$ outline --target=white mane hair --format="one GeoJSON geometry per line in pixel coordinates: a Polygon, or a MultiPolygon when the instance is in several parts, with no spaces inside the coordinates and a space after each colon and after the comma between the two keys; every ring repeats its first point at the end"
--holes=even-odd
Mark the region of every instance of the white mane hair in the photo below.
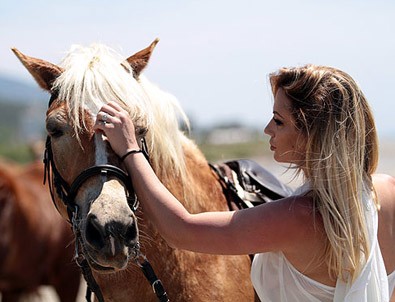
{"type": "Polygon", "coordinates": [[[55,82],[53,89],[57,91],[59,99],[66,102],[70,120],[77,136],[86,125],[81,116],[87,111],[95,118],[100,108],[109,101],[115,101],[128,111],[135,125],[136,129],[141,128],[148,130],[146,137],[151,160],[154,168],[161,168],[161,173],[167,174],[172,173],[182,177],[185,176],[185,163],[182,146],[186,139],[184,135],[179,129],[179,118],[189,127],[189,121],[175,97],[163,91],[148,81],[145,77],[141,76],[136,80],[133,76],[133,70],[126,60],[109,47],[99,44],[94,44],[89,47],[84,47],[77,45],[73,45],[60,64],[64,71],[55,82]]]}

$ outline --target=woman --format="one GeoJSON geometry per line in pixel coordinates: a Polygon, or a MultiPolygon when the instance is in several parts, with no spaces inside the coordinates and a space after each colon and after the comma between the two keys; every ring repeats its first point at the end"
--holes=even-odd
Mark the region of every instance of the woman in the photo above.
{"type": "Polygon", "coordinates": [[[190,214],[160,182],[144,157],[136,140],[134,126],[126,111],[113,102],[105,105],[98,114],[95,129],[105,133],[114,151],[122,158],[131,175],[134,187],[144,210],[170,245],[197,252],[219,254],[255,254],[251,274],[255,289],[262,301],[388,301],[395,285],[395,179],[388,176],[372,176],[376,168],[378,159],[378,143],[372,113],[362,92],[348,74],[330,67],[308,65],[300,68],[281,69],[270,77],[274,97],[273,118],[264,130],[270,137],[270,144],[276,161],[294,165],[305,176],[305,183],[294,196],[246,210],[234,212],[213,212],[190,214]],[[107,115],[106,124],[100,121],[107,115]]]}

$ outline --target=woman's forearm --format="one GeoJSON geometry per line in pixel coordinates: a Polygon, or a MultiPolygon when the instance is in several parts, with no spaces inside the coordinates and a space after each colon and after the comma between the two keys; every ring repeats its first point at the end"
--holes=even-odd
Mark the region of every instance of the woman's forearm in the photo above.
{"type": "Polygon", "coordinates": [[[240,254],[244,253],[242,246],[237,244],[237,237],[234,232],[239,230],[230,226],[237,224],[234,213],[229,211],[217,212],[206,212],[194,214],[190,214],[184,207],[168,190],[161,182],[156,175],[148,162],[141,153],[137,153],[130,156],[125,159],[125,163],[128,171],[131,176],[134,188],[146,215],[169,245],[180,249],[184,249],[197,252],[216,254],[240,254]]]}
{"type": "Polygon", "coordinates": [[[181,238],[189,238],[187,233],[188,226],[187,222],[191,215],[188,212],[172,194],[167,189],[160,181],[152,169],[145,157],[140,153],[134,154],[127,157],[124,162],[132,179],[132,182],[138,198],[141,203],[145,213],[147,214],[162,236],[172,246],[180,248],[185,245],[178,241],[181,238]]]}

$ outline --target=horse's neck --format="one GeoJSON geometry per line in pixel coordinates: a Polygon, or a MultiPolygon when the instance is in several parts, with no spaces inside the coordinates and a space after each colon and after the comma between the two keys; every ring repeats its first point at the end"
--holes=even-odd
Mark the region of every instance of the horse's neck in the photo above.
{"type": "Polygon", "coordinates": [[[227,208],[227,203],[220,184],[217,177],[212,171],[206,159],[203,154],[192,141],[187,141],[183,144],[184,156],[185,154],[186,177],[182,182],[177,175],[172,175],[160,173],[160,171],[156,171],[158,176],[162,182],[177,198],[189,211],[194,213],[203,211],[226,210],[227,208]]]}
{"type": "MultiPolygon", "coordinates": [[[[165,167],[154,167],[155,172],[163,183],[191,213],[220,210],[227,210],[227,203],[216,175],[211,170],[206,159],[198,148],[192,143],[187,143],[183,145],[185,155],[186,171],[186,180],[182,183],[177,175],[166,174],[165,167]]],[[[171,248],[165,242],[157,230],[143,212],[139,212],[139,229],[142,254],[146,255],[160,278],[164,281],[165,288],[169,291],[169,296],[175,297],[176,293],[184,298],[186,294],[182,292],[189,281],[185,279],[184,274],[199,274],[194,265],[198,262],[210,269],[209,262],[202,260],[203,254],[197,256],[193,253],[171,248]]],[[[130,297],[134,297],[139,301],[156,301],[156,298],[141,271],[132,265],[132,268],[115,275],[102,275],[94,274],[108,301],[130,301],[130,297]]],[[[174,300],[181,301],[179,297],[174,300]]]]}

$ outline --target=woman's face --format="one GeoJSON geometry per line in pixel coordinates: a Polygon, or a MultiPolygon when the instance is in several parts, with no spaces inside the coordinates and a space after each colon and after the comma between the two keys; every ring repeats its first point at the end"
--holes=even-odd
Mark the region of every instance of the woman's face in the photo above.
{"type": "Polygon", "coordinates": [[[301,165],[305,157],[306,145],[306,138],[296,127],[294,118],[291,114],[291,101],[282,88],[279,88],[274,98],[273,117],[263,131],[270,136],[270,148],[274,153],[274,158],[277,162],[297,164],[297,165],[301,165]]]}

